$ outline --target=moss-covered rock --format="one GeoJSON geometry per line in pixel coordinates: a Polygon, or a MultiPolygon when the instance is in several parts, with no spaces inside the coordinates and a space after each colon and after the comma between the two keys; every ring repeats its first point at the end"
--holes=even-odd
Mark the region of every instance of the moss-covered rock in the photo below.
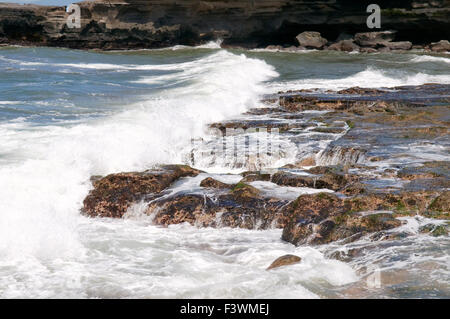
{"type": "Polygon", "coordinates": [[[93,182],[93,188],[83,202],[83,206],[82,213],[91,217],[108,217],[119,218],[123,216],[131,205],[136,202],[145,199],[149,199],[157,197],[159,193],[169,186],[175,181],[183,177],[199,175],[200,171],[185,165],[166,165],[157,169],[140,172],[136,172],[112,174],[102,178],[96,178],[93,182]]]}

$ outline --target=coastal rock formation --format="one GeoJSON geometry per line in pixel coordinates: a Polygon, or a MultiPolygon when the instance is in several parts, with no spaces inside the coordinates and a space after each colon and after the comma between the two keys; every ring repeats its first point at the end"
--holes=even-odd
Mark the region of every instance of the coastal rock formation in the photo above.
{"type": "MultiPolygon", "coordinates": [[[[421,145],[432,145],[438,139],[448,139],[448,85],[427,84],[420,86],[395,87],[395,90],[371,89],[356,87],[325,94],[314,90],[282,92],[278,94],[278,105],[273,97],[267,107],[248,110],[247,115],[271,115],[269,120],[247,118],[218,123],[210,125],[221,131],[227,128],[256,128],[262,125],[280,129],[280,137],[294,141],[302,131],[308,132],[307,139],[327,139],[330,135],[337,136],[315,153],[305,153],[281,168],[262,171],[249,169],[241,174],[242,179],[237,183],[225,183],[206,173],[190,181],[201,172],[188,166],[170,165],[140,173],[119,173],[103,177],[93,177],[93,189],[84,201],[83,213],[89,216],[122,218],[134,203],[140,203],[141,213],[148,215],[155,225],[165,226],[186,223],[199,227],[227,227],[251,229],[283,228],[282,239],[295,245],[318,245],[336,241],[351,242],[363,236],[372,241],[397,239],[409,235],[403,230],[395,230],[404,223],[398,218],[420,216],[442,220],[450,220],[450,175],[449,162],[445,160],[433,161],[418,159],[411,153],[399,153],[399,148],[407,150],[412,141],[421,145]],[[329,112],[301,112],[304,110],[325,110],[329,112]],[[296,195],[286,197],[284,193],[292,192],[296,195]],[[188,179],[174,183],[184,176],[188,179]],[[186,189],[184,181],[191,185],[186,189]],[[324,191],[317,194],[317,188],[324,191]]],[[[437,221],[419,230],[423,233],[433,236],[449,236],[444,221],[437,221]]],[[[345,259],[352,256],[336,256],[345,259]]]]}
{"type": "MultiPolygon", "coordinates": [[[[160,48],[180,44],[195,45],[222,38],[224,46],[263,47],[270,45],[281,45],[288,47],[296,44],[295,37],[302,32],[313,30],[329,40],[343,40],[341,34],[355,34],[369,31],[366,24],[367,15],[366,8],[370,2],[285,0],[237,1],[210,0],[202,1],[190,0],[182,1],[132,0],[98,0],[78,2],[81,12],[81,28],[70,28],[66,23],[70,13],[66,12],[66,7],[56,6],[21,5],[4,3],[0,4],[0,43],[45,45],[87,49],[91,48],[106,49],[160,48]]],[[[447,0],[435,0],[432,5],[425,7],[417,7],[414,0],[402,1],[379,1],[382,11],[382,30],[397,30],[396,37],[397,41],[410,41],[416,44],[426,44],[444,39],[450,39],[450,12],[447,0]]],[[[355,42],[359,45],[379,45],[379,39],[370,35],[364,36],[360,34],[355,37],[355,42]]],[[[385,32],[380,40],[387,41],[392,37],[385,32]]],[[[438,45],[434,50],[442,50],[446,46],[438,45]]]]}

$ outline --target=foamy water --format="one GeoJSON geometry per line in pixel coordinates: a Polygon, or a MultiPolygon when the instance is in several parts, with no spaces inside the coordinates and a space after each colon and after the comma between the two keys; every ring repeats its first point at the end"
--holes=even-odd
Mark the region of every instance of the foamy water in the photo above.
{"type": "MultiPolygon", "coordinates": [[[[314,52],[284,61],[274,53],[226,51],[213,44],[195,50],[188,48],[106,54],[42,48],[4,48],[0,50],[0,233],[0,296],[9,298],[24,297],[76,297],[80,298],[141,297],[155,298],[174,297],[229,297],[316,298],[348,295],[341,289],[364,282],[367,272],[360,272],[358,266],[327,258],[325,248],[295,247],[280,240],[281,230],[200,229],[186,225],[172,226],[166,229],[151,225],[151,219],[132,213],[124,220],[90,219],[80,216],[79,211],[83,200],[91,188],[89,177],[123,171],[144,170],[160,163],[181,163],[190,150],[192,137],[208,137],[205,125],[236,117],[251,108],[263,106],[259,102],[261,95],[281,89],[319,87],[330,89],[353,86],[390,86],[431,82],[450,83],[450,75],[433,69],[448,63],[433,59],[431,69],[418,72],[405,67],[402,73],[395,74],[383,71],[383,63],[390,63],[388,59],[369,67],[362,63],[341,76],[325,77],[327,65],[320,69],[308,69],[301,56],[319,63],[332,63],[333,57],[314,56],[314,52]],[[275,258],[287,253],[294,253],[304,258],[301,264],[271,272],[264,270],[275,258]],[[294,77],[279,65],[294,66],[294,77]]],[[[291,188],[284,189],[265,183],[255,183],[261,190],[291,199],[310,190],[291,188]]],[[[236,172],[225,165],[209,166],[205,160],[199,167],[210,172],[236,172]]],[[[286,157],[274,165],[283,166],[298,150],[290,144],[286,157]]],[[[371,259],[362,259],[361,263],[369,263],[371,259]]],[[[367,290],[359,287],[361,295],[367,290]]]]}

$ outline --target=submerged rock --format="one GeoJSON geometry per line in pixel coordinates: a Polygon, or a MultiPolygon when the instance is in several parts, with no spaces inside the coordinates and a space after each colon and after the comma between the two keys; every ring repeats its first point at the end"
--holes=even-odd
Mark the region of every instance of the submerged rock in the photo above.
{"type": "Polygon", "coordinates": [[[301,258],[297,256],[289,254],[287,254],[276,259],[266,270],[270,270],[275,268],[279,268],[279,267],[291,265],[296,264],[301,262],[301,258]]]}
{"type": "Polygon", "coordinates": [[[184,165],[167,165],[155,170],[150,170],[143,172],[136,172],[112,174],[102,178],[96,179],[93,183],[93,188],[83,202],[83,206],[82,213],[91,217],[106,217],[121,218],[132,204],[142,200],[153,198],[159,193],[168,187],[175,181],[182,177],[193,176],[199,175],[200,171],[184,165]]]}

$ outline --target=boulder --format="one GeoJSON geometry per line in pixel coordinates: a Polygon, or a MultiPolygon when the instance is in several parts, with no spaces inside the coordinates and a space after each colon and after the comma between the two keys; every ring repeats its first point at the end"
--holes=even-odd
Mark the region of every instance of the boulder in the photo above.
{"type": "Polygon", "coordinates": [[[436,52],[446,52],[450,51],[450,42],[447,40],[442,40],[440,41],[435,43],[431,43],[430,46],[431,51],[436,52]]]}
{"type": "Polygon", "coordinates": [[[300,33],[296,38],[300,46],[311,48],[319,49],[323,48],[326,43],[328,42],[327,39],[323,38],[319,32],[310,31],[306,31],[301,33],[300,33]]]}
{"type": "Polygon", "coordinates": [[[357,44],[364,47],[369,47],[376,48],[380,46],[384,46],[387,43],[393,41],[396,32],[394,31],[380,31],[378,32],[373,32],[357,33],[354,38],[356,43],[357,44]]]}
{"type": "Polygon", "coordinates": [[[359,46],[354,43],[353,40],[342,40],[333,44],[328,47],[328,50],[344,51],[346,52],[359,51],[359,46]]]}
{"type": "Polygon", "coordinates": [[[91,217],[104,217],[121,218],[132,204],[142,200],[157,197],[159,193],[181,177],[196,176],[201,172],[186,165],[167,165],[157,169],[140,172],[135,172],[112,174],[102,178],[96,178],[93,182],[93,188],[85,199],[83,203],[82,213],[91,217]]]}
{"type": "Polygon", "coordinates": [[[266,270],[270,270],[276,268],[278,268],[284,266],[296,264],[301,262],[301,258],[297,256],[289,254],[287,254],[276,259],[266,270]]]}

